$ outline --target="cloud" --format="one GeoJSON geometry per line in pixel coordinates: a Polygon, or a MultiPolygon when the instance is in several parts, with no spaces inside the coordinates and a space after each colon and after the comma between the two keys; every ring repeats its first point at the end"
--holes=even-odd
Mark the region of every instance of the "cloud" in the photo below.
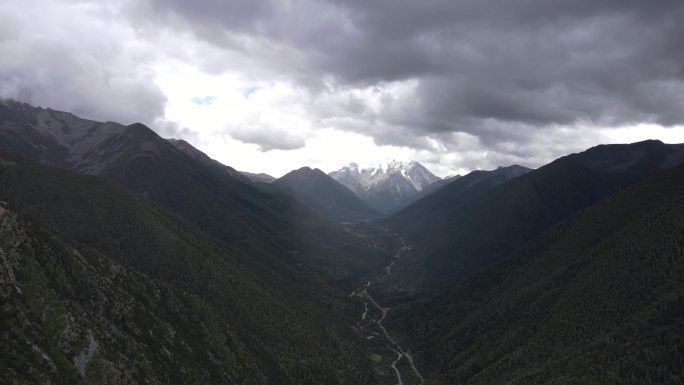
{"type": "Polygon", "coordinates": [[[162,114],[165,97],[152,80],[154,75],[146,65],[148,59],[145,47],[139,44],[128,27],[112,24],[108,20],[116,15],[104,5],[77,3],[59,4],[47,1],[32,2],[29,6],[26,2],[7,0],[0,7],[0,42],[0,96],[12,98],[38,105],[71,111],[86,117],[130,123],[139,121],[149,124],[162,114]]]}
{"type": "Polygon", "coordinates": [[[251,127],[248,129],[232,131],[230,136],[235,139],[245,143],[257,144],[261,151],[282,150],[292,150],[304,147],[306,143],[304,139],[291,134],[284,130],[277,129],[270,127],[260,127],[251,127]]]}
{"type": "Polygon", "coordinates": [[[157,133],[164,138],[183,139],[189,142],[197,142],[200,138],[199,133],[186,127],[180,126],[179,124],[167,120],[162,118],[157,118],[150,127],[157,133]]]}
{"type": "MultiPolygon", "coordinates": [[[[275,59],[268,50],[278,47],[289,47],[287,59],[270,61],[273,73],[297,75],[300,82],[318,96],[325,97],[341,88],[362,88],[393,83],[416,82],[415,93],[407,96],[414,103],[399,112],[386,107],[374,112],[374,121],[383,120],[383,126],[403,127],[419,138],[427,133],[465,132],[482,138],[482,143],[493,143],[508,130],[523,125],[547,130],[551,127],[572,127],[580,123],[624,125],[645,122],[669,125],[684,124],[684,46],[684,4],[678,1],[658,1],[652,2],[604,0],[552,1],[515,0],[511,1],[448,0],[310,1],[284,2],[276,1],[250,2],[207,0],[199,1],[176,1],[147,0],[137,10],[152,18],[161,14],[165,23],[181,20],[201,38],[227,50],[242,50],[251,55],[275,59]],[[322,86],[327,81],[335,90],[322,86]]],[[[380,130],[372,123],[365,126],[378,142],[401,144],[412,141],[394,134],[394,130],[380,130]]],[[[336,119],[343,120],[354,115],[343,111],[336,119]]],[[[541,131],[529,130],[531,136],[541,131]]]]}
{"type": "MultiPolygon", "coordinates": [[[[676,140],[668,129],[682,131],[684,115],[684,4],[679,0],[638,1],[634,0],[295,0],[115,0],[103,1],[75,0],[26,2],[7,0],[0,7],[0,95],[71,111],[96,119],[151,123],[161,133],[183,136],[204,146],[229,137],[260,151],[261,159],[282,161],[274,150],[283,150],[298,161],[309,160],[303,153],[340,158],[324,162],[331,165],[355,160],[354,148],[339,148],[338,153],[316,149],[318,132],[344,132],[355,139],[347,143],[366,143],[354,135],[369,137],[377,148],[396,154],[410,154],[445,174],[514,163],[535,167],[559,156],[603,142],[643,136],[643,127],[659,127],[648,132],[676,140]]],[[[231,149],[241,144],[230,140],[231,149]]]]}

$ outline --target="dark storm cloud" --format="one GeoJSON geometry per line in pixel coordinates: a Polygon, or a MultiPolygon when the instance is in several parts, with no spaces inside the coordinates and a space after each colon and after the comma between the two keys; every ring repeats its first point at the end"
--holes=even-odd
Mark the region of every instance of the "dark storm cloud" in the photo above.
{"type": "Polygon", "coordinates": [[[10,0],[0,6],[0,96],[48,107],[69,111],[88,118],[126,123],[141,122],[149,124],[162,115],[166,97],[152,81],[152,74],[143,64],[144,52],[136,52],[136,48],[127,45],[130,37],[114,26],[103,23],[101,18],[96,17],[102,10],[95,6],[90,9],[78,8],[76,3],[73,8],[46,1],[37,1],[28,6],[19,1],[10,0]]]}
{"type": "MultiPolygon", "coordinates": [[[[523,125],[528,136],[537,133],[534,128],[550,130],[558,126],[571,126],[580,123],[615,125],[650,122],[668,126],[684,123],[684,3],[680,1],[566,0],[505,0],[416,1],[410,0],[265,1],[257,2],[210,0],[149,0],[135,9],[137,18],[149,17],[169,23],[181,21],[210,42],[231,49],[238,47],[250,52],[250,46],[243,44],[245,36],[279,46],[290,47],[297,54],[287,60],[270,57],[273,71],[295,76],[304,86],[312,86],[329,76],[337,87],[362,87],[407,80],[418,81],[411,104],[399,111],[377,111],[373,119],[411,131],[417,136],[450,132],[465,132],[479,137],[482,143],[491,144],[506,140],[507,132],[523,125]]],[[[357,131],[372,133],[379,143],[406,143],[395,131],[358,124],[357,131]]],[[[270,52],[251,52],[268,58],[270,52]]],[[[327,92],[313,87],[311,92],[327,92]]]]}
{"type": "MultiPolygon", "coordinates": [[[[355,2],[360,27],[366,35],[383,36],[388,42],[407,41],[406,48],[413,51],[402,55],[426,55],[428,65],[410,70],[408,76],[420,79],[417,95],[417,106],[397,122],[423,132],[463,131],[476,135],[487,142],[500,140],[519,124],[540,127],[588,122],[604,125],[616,125],[643,122],[671,125],[684,123],[684,43],[683,2],[575,1],[547,1],[403,2],[355,2]],[[422,46],[413,42],[423,40],[422,46]]],[[[359,73],[372,77],[376,73],[402,73],[399,69],[378,71],[370,64],[365,74],[358,69],[345,71],[352,61],[336,61],[343,64],[337,69],[350,81],[363,80],[359,73]]],[[[382,48],[377,52],[382,63],[408,70],[414,65],[405,66],[401,58],[382,48]]],[[[366,55],[367,61],[377,63],[376,57],[366,55]]]]}
{"type": "Polygon", "coordinates": [[[653,123],[669,127],[684,124],[684,5],[683,1],[587,0],[200,0],[37,0],[30,3],[20,0],[5,0],[0,3],[0,96],[71,111],[94,119],[149,123],[163,134],[193,138],[208,130],[204,127],[178,128],[166,120],[183,116],[168,87],[173,81],[173,69],[186,67],[208,76],[234,76],[244,82],[243,96],[248,97],[262,86],[264,93],[293,95],[291,101],[257,105],[258,115],[278,110],[303,125],[296,135],[268,119],[234,123],[226,122],[219,134],[257,145],[263,150],[301,148],[313,129],[330,127],[369,135],[376,143],[410,147],[427,162],[443,167],[482,168],[515,162],[533,166],[613,137],[595,128],[653,123]]]}

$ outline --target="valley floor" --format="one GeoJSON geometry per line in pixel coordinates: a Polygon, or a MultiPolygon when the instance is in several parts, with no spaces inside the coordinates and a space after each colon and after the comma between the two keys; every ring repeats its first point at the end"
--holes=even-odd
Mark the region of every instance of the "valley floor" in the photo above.
{"type": "Polygon", "coordinates": [[[410,248],[403,239],[396,235],[399,246],[393,258],[380,275],[370,280],[365,284],[353,291],[350,297],[363,301],[363,311],[357,324],[359,334],[364,338],[364,342],[373,344],[373,350],[377,350],[385,354],[373,354],[371,358],[376,364],[376,371],[387,375],[389,371],[380,368],[389,365],[396,378],[396,385],[422,385],[426,382],[415,364],[412,356],[387,330],[383,322],[392,308],[381,306],[372,296],[369,292],[373,283],[381,283],[391,275],[394,264],[410,248]],[[393,361],[389,361],[393,354],[397,356],[393,361]]]}

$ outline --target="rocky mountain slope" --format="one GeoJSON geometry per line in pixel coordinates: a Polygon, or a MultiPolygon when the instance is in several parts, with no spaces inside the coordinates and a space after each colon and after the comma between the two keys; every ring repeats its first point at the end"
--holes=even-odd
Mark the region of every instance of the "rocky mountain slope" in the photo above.
{"type": "Polygon", "coordinates": [[[381,212],[389,213],[404,205],[426,187],[440,179],[420,164],[412,161],[406,163],[393,161],[385,166],[379,166],[371,168],[360,169],[358,165],[353,163],[329,174],[335,180],[352,190],[356,195],[381,212]]]}

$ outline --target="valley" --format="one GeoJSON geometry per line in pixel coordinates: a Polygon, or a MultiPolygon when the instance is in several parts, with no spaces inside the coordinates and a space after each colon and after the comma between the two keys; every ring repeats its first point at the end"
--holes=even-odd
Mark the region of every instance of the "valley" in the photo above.
{"type": "Polygon", "coordinates": [[[590,0],[370,0],[0,0],[0,385],[684,385],[684,0],[644,1],[590,0]]]}
{"type": "Polygon", "coordinates": [[[398,362],[407,361],[412,374],[417,381],[418,385],[424,385],[424,379],[416,367],[412,357],[388,332],[383,323],[391,309],[379,305],[371,295],[369,291],[373,283],[379,284],[390,275],[392,267],[396,261],[401,258],[402,254],[410,248],[403,239],[398,238],[399,248],[394,255],[392,261],[384,268],[384,273],[369,281],[363,286],[352,292],[351,297],[363,300],[364,310],[357,325],[361,331],[366,333],[365,340],[372,340],[378,337],[386,339],[387,345],[387,349],[393,353],[397,354],[397,358],[390,364],[395,373],[397,378],[397,385],[410,385],[414,382],[406,380],[409,376],[403,375],[397,366],[398,362]],[[379,313],[379,318],[368,317],[368,306],[369,302],[379,313]],[[379,329],[382,333],[372,330],[375,328],[379,329]]]}
{"type": "Polygon", "coordinates": [[[196,384],[381,385],[501,384],[554,383],[681,384],[684,361],[684,222],[684,145],[651,140],[627,144],[602,145],[562,157],[534,170],[514,164],[440,180],[417,162],[397,162],[367,170],[354,165],[328,174],[317,168],[301,167],[275,179],[259,173],[242,173],[211,158],[185,141],[165,139],[143,124],[99,123],[67,113],[4,100],[0,105],[0,374],[2,383],[60,385],[170,383],[196,384]]]}

